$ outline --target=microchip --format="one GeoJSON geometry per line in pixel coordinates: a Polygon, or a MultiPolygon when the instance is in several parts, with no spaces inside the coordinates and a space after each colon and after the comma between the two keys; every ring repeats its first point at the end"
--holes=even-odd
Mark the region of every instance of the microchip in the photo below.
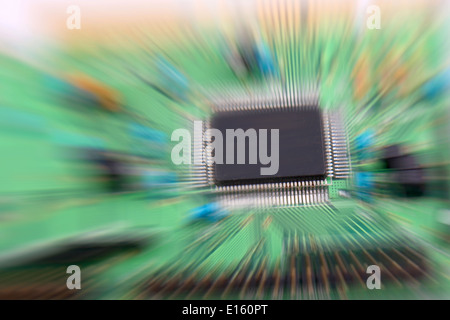
{"type": "Polygon", "coordinates": [[[268,92],[264,91],[256,91],[250,97],[247,93],[211,98],[212,115],[208,118],[194,123],[193,164],[190,168],[189,183],[196,188],[201,188],[213,196],[220,205],[229,208],[270,207],[308,205],[320,205],[329,201],[334,182],[348,179],[351,172],[349,164],[348,141],[340,110],[336,109],[321,109],[317,92],[307,90],[287,96],[283,91],[268,92]]]}
{"type": "MultiPolygon", "coordinates": [[[[245,138],[245,164],[237,164],[237,157],[238,153],[236,139],[230,136],[229,139],[234,139],[234,164],[224,161],[223,164],[214,163],[214,180],[216,185],[253,184],[263,183],[296,181],[303,180],[323,179],[326,175],[326,169],[323,122],[320,109],[313,107],[300,107],[298,108],[246,110],[242,111],[228,111],[215,113],[210,122],[210,127],[217,129],[222,133],[224,146],[228,143],[227,138],[227,129],[242,129],[246,131],[253,128],[257,133],[258,143],[253,151],[257,151],[258,156],[256,165],[249,162],[250,147],[249,138],[245,138]],[[279,129],[279,136],[278,171],[272,175],[261,175],[261,168],[268,168],[271,164],[264,164],[260,162],[259,151],[260,129],[267,129],[267,154],[271,157],[271,129],[279,129]]],[[[223,159],[228,159],[225,146],[223,152],[223,159]]]]}

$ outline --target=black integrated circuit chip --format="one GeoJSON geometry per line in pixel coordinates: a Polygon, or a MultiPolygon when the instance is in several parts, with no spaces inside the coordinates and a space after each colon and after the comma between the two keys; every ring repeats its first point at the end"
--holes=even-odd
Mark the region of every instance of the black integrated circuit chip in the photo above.
{"type": "Polygon", "coordinates": [[[326,174],[326,166],[322,115],[319,109],[314,107],[301,107],[285,109],[264,109],[248,111],[230,111],[214,113],[210,123],[212,128],[218,129],[222,133],[223,139],[223,164],[214,163],[214,180],[217,185],[230,185],[296,181],[301,180],[310,180],[324,178],[326,174]],[[258,143],[260,138],[260,129],[268,129],[267,138],[268,154],[274,162],[276,158],[271,153],[271,129],[279,129],[278,171],[272,175],[261,175],[261,168],[268,167],[275,164],[262,164],[259,155],[260,149],[258,144],[251,149],[249,145],[250,138],[245,138],[245,163],[237,164],[237,155],[244,150],[237,150],[237,139],[227,135],[227,129],[235,130],[240,129],[244,130],[253,129],[257,132],[258,143]],[[232,164],[226,161],[227,157],[226,148],[227,139],[232,139],[234,143],[234,163],[232,164]],[[249,160],[249,152],[256,150],[258,155],[256,164],[251,164],[249,160]]]}

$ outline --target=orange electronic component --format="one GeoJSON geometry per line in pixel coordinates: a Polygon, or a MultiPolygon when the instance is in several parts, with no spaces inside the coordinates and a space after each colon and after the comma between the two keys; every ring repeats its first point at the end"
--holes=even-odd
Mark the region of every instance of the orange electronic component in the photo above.
{"type": "Polygon", "coordinates": [[[96,80],[85,75],[78,75],[69,77],[70,82],[75,86],[94,95],[98,100],[100,105],[105,109],[112,112],[116,112],[120,111],[119,94],[114,90],[96,80]]]}

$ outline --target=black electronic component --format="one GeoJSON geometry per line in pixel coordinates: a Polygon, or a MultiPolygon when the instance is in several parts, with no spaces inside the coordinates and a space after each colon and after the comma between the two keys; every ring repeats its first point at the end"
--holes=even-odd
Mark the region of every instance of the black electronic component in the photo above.
{"type": "Polygon", "coordinates": [[[401,194],[408,197],[412,197],[423,196],[425,189],[425,177],[424,172],[415,156],[411,154],[406,154],[402,151],[402,147],[399,145],[392,145],[383,149],[383,154],[382,159],[384,162],[386,168],[394,171],[393,181],[399,185],[401,194]]]}
{"type": "Polygon", "coordinates": [[[383,161],[386,168],[391,169],[395,169],[393,161],[395,162],[395,158],[402,156],[402,149],[400,145],[391,145],[386,147],[382,150],[382,157],[381,155],[382,161],[383,161]]]}
{"type": "Polygon", "coordinates": [[[417,168],[413,169],[399,170],[395,172],[395,181],[400,185],[402,190],[402,194],[408,197],[416,197],[423,196],[425,189],[425,181],[424,172],[422,168],[417,168]]]}
{"type": "Polygon", "coordinates": [[[249,164],[249,139],[246,137],[245,150],[245,164],[237,164],[237,144],[234,136],[234,164],[226,163],[226,148],[224,147],[224,164],[215,164],[214,177],[216,184],[222,185],[291,181],[305,179],[325,178],[326,169],[324,139],[322,115],[318,108],[301,108],[272,109],[263,110],[218,112],[212,116],[211,127],[217,129],[222,133],[224,146],[231,137],[227,135],[227,129],[241,129],[245,130],[252,129],[256,130],[258,143],[260,138],[259,129],[267,129],[267,137],[268,155],[271,156],[271,129],[279,129],[279,154],[278,158],[279,164],[278,172],[273,175],[262,175],[260,169],[269,166],[261,163],[259,155],[259,145],[250,151],[258,153],[257,164],[249,164]]]}
{"type": "Polygon", "coordinates": [[[410,154],[406,154],[400,156],[389,159],[389,167],[387,168],[398,170],[406,170],[418,168],[420,167],[418,162],[415,156],[410,154]]]}

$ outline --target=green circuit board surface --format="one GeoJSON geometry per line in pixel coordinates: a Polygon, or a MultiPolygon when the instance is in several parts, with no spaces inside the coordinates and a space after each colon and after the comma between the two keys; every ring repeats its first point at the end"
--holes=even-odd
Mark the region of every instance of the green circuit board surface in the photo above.
{"type": "MultiPolygon", "coordinates": [[[[20,286],[46,284],[49,294],[38,292],[32,297],[98,299],[404,299],[450,298],[450,270],[449,225],[440,223],[440,217],[449,211],[448,175],[450,151],[448,138],[450,118],[448,92],[430,101],[422,98],[418,87],[437,74],[446,63],[441,48],[442,35],[435,26],[422,33],[420,22],[403,29],[398,26],[408,19],[402,16],[395,22],[387,23],[380,32],[366,33],[363,38],[349,31],[349,23],[337,19],[333,25],[319,23],[316,29],[296,29],[284,20],[273,32],[261,32],[277,60],[281,91],[288,95],[313,83],[319,88],[319,106],[324,111],[338,111],[343,119],[349,149],[351,173],[346,179],[326,178],[327,202],[318,204],[239,209],[231,208],[226,216],[214,221],[190,218],[191,211],[213,201],[209,187],[192,188],[188,166],[177,166],[171,160],[171,133],[178,128],[190,128],[194,120],[205,120],[212,115],[212,98],[227,90],[244,99],[258,90],[270,89],[269,81],[263,77],[238,78],[223,57],[224,38],[216,30],[201,30],[202,38],[169,41],[160,47],[149,49],[154,41],[150,36],[135,43],[113,46],[87,42],[77,47],[51,52],[52,66],[32,65],[8,56],[0,56],[0,91],[0,122],[2,161],[0,192],[0,297],[9,292],[21,295],[20,286]],[[159,187],[115,193],[104,192],[94,167],[80,159],[85,149],[101,149],[121,156],[134,168],[146,167],[158,172],[169,172],[177,178],[175,182],[159,187]],[[416,155],[427,172],[427,195],[419,198],[404,198],[389,191],[388,171],[380,166],[377,156],[383,147],[400,143],[416,155]],[[66,79],[66,74],[85,74],[120,94],[121,112],[109,113],[78,98],[80,92],[66,79]],[[188,78],[190,87],[187,99],[177,99],[147,83],[156,81],[158,72],[152,59],[162,54],[188,78]],[[78,264],[83,271],[83,291],[64,292],[67,265],[78,264]],[[381,265],[383,290],[366,290],[367,267],[374,264],[381,265]],[[357,145],[357,138],[368,129],[376,133],[370,157],[365,159],[357,145]],[[130,132],[133,123],[147,127],[160,133],[157,145],[130,132]],[[360,172],[373,173],[375,187],[365,194],[357,182],[356,175],[360,172]],[[355,75],[361,63],[372,82],[362,96],[355,75]],[[398,86],[390,80],[400,68],[407,69],[407,78],[398,86]],[[62,257],[44,258],[76,247],[75,253],[62,257]],[[93,251],[85,258],[86,242],[93,251]]],[[[138,176],[130,176],[130,184],[140,181],[138,176]]]]}

